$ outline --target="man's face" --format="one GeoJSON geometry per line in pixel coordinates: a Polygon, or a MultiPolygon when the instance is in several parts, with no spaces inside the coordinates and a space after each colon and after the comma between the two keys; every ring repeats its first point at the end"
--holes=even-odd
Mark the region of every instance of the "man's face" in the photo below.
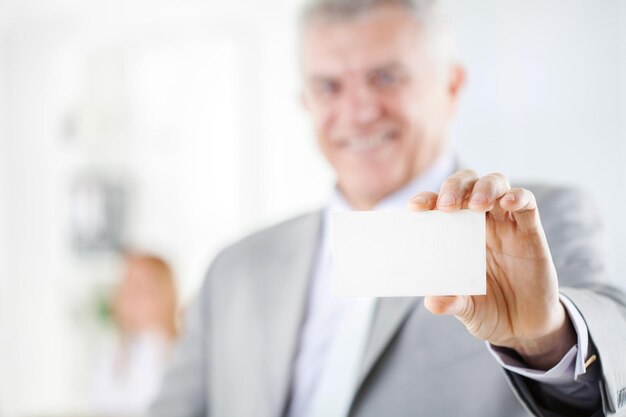
{"type": "Polygon", "coordinates": [[[401,8],[389,7],[374,10],[354,19],[327,23],[312,23],[304,30],[302,44],[302,66],[304,81],[303,102],[311,115],[320,149],[336,172],[340,189],[356,208],[367,209],[381,199],[404,185],[430,165],[445,149],[446,132],[463,78],[462,69],[453,66],[433,53],[414,18],[401,8]]]}

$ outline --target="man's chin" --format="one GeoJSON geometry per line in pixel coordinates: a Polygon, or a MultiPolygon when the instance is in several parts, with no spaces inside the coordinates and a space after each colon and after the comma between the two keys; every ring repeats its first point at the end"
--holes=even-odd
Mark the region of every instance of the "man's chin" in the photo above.
{"type": "Polygon", "coordinates": [[[388,180],[384,180],[379,177],[373,176],[368,176],[364,179],[362,177],[357,181],[351,183],[344,192],[349,199],[356,200],[360,202],[365,202],[369,206],[373,206],[401,187],[402,185],[396,182],[388,180]]]}

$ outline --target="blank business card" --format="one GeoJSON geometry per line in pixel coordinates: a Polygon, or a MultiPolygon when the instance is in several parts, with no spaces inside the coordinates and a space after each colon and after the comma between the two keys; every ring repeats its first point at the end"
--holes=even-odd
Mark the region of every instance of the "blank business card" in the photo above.
{"type": "Polygon", "coordinates": [[[417,212],[407,210],[403,211],[356,211],[336,212],[332,214],[332,239],[333,291],[335,296],[352,296],[375,297],[440,295],[477,295],[486,293],[486,259],[485,214],[466,210],[450,213],[438,211],[417,212]]]}

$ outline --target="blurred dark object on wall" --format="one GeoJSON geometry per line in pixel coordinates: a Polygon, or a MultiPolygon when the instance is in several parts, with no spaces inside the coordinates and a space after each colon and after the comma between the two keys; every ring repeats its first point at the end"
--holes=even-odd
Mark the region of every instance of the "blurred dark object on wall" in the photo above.
{"type": "Polygon", "coordinates": [[[101,175],[90,173],[78,175],[72,185],[70,195],[70,231],[72,248],[78,256],[106,252],[111,252],[121,250],[122,246],[127,203],[127,188],[121,183],[108,179],[101,175]]]}

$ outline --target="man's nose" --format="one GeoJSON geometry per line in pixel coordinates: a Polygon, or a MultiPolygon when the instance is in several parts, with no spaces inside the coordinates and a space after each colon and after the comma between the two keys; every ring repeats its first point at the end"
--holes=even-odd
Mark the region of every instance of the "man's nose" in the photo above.
{"type": "Polygon", "coordinates": [[[341,104],[341,118],[343,123],[353,126],[357,126],[366,125],[376,120],[381,116],[382,110],[381,104],[376,94],[366,85],[352,85],[344,91],[344,95],[341,104]]]}

